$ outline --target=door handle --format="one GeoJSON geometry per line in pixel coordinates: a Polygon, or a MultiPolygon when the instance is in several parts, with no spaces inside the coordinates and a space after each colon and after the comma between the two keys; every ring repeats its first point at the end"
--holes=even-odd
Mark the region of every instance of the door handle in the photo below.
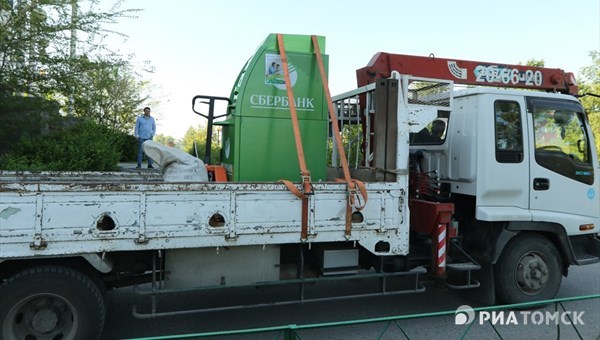
{"type": "Polygon", "coordinates": [[[533,189],[539,191],[548,190],[550,187],[550,183],[549,179],[545,178],[535,178],[533,182],[533,189]]]}

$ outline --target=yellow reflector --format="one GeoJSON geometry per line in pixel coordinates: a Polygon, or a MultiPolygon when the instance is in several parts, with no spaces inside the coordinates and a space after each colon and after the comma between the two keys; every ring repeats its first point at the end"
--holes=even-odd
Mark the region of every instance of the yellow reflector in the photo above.
{"type": "Polygon", "coordinates": [[[595,228],[594,224],[583,224],[585,225],[580,225],[579,228],[580,231],[584,231],[593,230],[595,228]]]}

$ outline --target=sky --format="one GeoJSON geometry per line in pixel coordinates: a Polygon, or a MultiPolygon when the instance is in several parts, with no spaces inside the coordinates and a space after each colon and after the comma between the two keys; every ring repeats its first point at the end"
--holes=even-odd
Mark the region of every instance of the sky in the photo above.
{"type": "Polygon", "coordinates": [[[600,50],[600,0],[501,0],[432,0],[424,1],[382,0],[374,1],[342,0],[254,0],[176,0],[172,1],[124,0],[121,8],[140,9],[135,18],[123,18],[109,28],[127,36],[110,38],[107,42],[110,48],[126,55],[133,54],[134,64],[141,68],[148,62],[153,66],[154,73],[140,73],[152,83],[151,98],[148,102],[157,121],[157,133],[182,138],[188,128],[204,121],[191,110],[192,96],[200,95],[228,96],[240,70],[269,33],[321,35],[326,37],[325,53],[329,55],[329,83],[332,96],[356,88],[355,70],[366,66],[374,54],[381,52],[427,56],[433,53],[436,57],[511,64],[524,63],[531,59],[544,60],[546,67],[563,69],[579,75],[581,68],[591,65],[590,51],[600,50]]]}

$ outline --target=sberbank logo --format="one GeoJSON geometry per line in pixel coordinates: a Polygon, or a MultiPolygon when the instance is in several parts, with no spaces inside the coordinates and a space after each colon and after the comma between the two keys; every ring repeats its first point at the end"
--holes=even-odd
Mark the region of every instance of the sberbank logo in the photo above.
{"type": "MultiPolygon", "coordinates": [[[[281,90],[286,90],[285,80],[284,75],[283,69],[283,65],[280,54],[265,54],[265,84],[272,85],[281,90]]],[[[292,88],[296,82],[298,77],[296,69],[294,65],[288,62],[288,69],[292,88]]]]}

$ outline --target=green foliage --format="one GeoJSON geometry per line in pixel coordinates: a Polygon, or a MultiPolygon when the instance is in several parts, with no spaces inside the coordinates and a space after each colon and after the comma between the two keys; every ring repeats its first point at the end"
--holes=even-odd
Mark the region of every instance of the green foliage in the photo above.
{"type": "Polygon", "coordinates": [[[597,152],[600,159],[600,112],[590,112],[592,113],[588,113],[588,115],[593,134],[595,139],[596,147],[597,152]]]}
{"type": "Polygon", "coordinates": [[[22,170],[39,171],[43,170],[88,171],[112,171],[117,169],[118,162],[121,157],[121,151],[114,146],[122,142],[122,135],[108,128],[89,121],[76,121],[66,128],[53,131],[47,134],[31,138],[24,137],[16,148],[2,159],[2,168],[6,170],[22,170]]]}
{"type": "Polygon", "coordinates": [[[600,159],[600,112],[595,112],[589,115],[590,122],[592,129],[593,134],[595,138],[597,152],[600,159]]]}
{"type": "Polygon", "coordinates": [[[5,154],[13,148],[20,140],[24,136],[34,136],[52,128],[61,121],[59,114],[59,105],[55,102],[32,97],[12,96],[0,96],[0,127],[0,155],[5,154]]]}
{"type": "Polygon", "coordinates": [[[135,160],[137,152],[137,139],[126,134],[132,129],[138,111],[147,97],[143,95],[147,85],[133,69],[128,59],[118,55],[106,48],[102,42],[109,33],[119,34],[105,29],[106,24],[115,24],[120,19],[130,17],[138,10],[120,9],[122,1],[118,0],[108,11],[99,10],[99,0],[87,0],[84,7],[79,0],[38,0],[0,1],[0,113],[3,124],[0,128],[0,137],[8,142],[0,147],[3,168],[19,170],[114,170],[119,159],[126,161],[135,160]],[[76,118],[86,119],[85,124],[76,118]]]}
{"type": "MultiPolygon", "coordinates": [[[[198,159],[204,160],[207,137],[207,127],[201,124],[199,124],[197,128],[190,127],[185,134],[182,141],[182,149],[194,156],[196,156],[196,151],[198,159]]],[[[220,164],[220,127],[214,125],[213,127],[210,164],[220,164]]]]}
{"type": "Polygon", "coordinates": [[[103,48],[98,42],[108,33],[103,27],[106,23],[116,23],[117,19],[131,15],[135,10],[121,10],[118,3],[108,11],[101,11],[97,10],[98,0],[91,0],[84,9],[78,7],[74,13],[72,5],[78,2],[71,0],[30,0],[28,1],[2,1],[3,18],[0,22],[0,49],[3,53],[3,57],[0,61],[0,89],[35,94],[44,93],[47,85],[45,79],[46,73],[56,68],[70,70],[68,63],[71,56],[71,43],[76,43],[77,54],[88,54],[103,48]],[[79,38],[70,34],[78,31],[79,38]]]}
{"type": "Polygon", "coordinates": [[[124,10],[120,8],[122,1],[118,1],[110,10],[100,11],[98,0],[87,0],[84,6],[78,6],[79,0],[23,0],[21,1],[0,1],[0,57],[0,94],[19,95],[49,99],[60,103],[62,111],[77,117],[88,117],[101,124],[123,131],[130,131],[135,121],[136,113],[147,97],[142,95],[147,85],[133,70],[128,60],[107,49],[101,42],[111,32],[104,28],[106,24],[116,24],[118,19],[129,17],[138,10],[124,10]]]}
{"type": "Polygon", "coordinates": [[[521,115],[518,103],[511,101],[497,101],[495,104],[495,119],[496,141],[496,148],[500,150],[523,150],[521,119],[521,115]]]}
{"type": "MultiPolygon", "coordinates": [[[[354,125],[344,125],[341,131],[342,142],[348,163],[352,165],[360,164],[364,159],[364,152],[362,148],[363,138],[362,125],[358,124],[354,125]]],[[[328,166],[341,166],[340,156],[338,154],[338,164],[332,164],[332,157],[334,145],[332,140],[328,140],[327,162],[328,166]]]]}
{"type": "Polygon", "coordinates": [[[525,64],[526,66],[541,67],[545,67],[545,61],[542,59],[529,59],[525,64]]]}
{"type": "Polygon", "coordinates": [[[581,73],[583,81],[592,85],[600,86],[600,51],[591,51],[589,54],[592,60],[592,65],[582,68],[581,73]]]}
{"type": "Polygon", "coordinates": [[[137,138],[132,135],[122,132],[118,131],[116,133],[118,137],[117,141],[118,149],[121,153],[120,162],[132,162],[137,160],[138,142],[137,138]]]}
{"type": "MultiPolygon", "coordinates": [[[[592,60],[592,65],[583,68],[581,72],[580,87],[580,94],[593,94],[600,95],[600,51],[593,51],[589,53],[592,60]]],[[[600,157],[600,98],[588,95],[581,98],[581,101],[588,115],[588,116],[596,142],[596,148],[600,157]]]]}
{"type": "Polygon", "coordinates": [[[68,74],[61,74],[67,70],[57,69],[49,72],[51,78],[63,80],[58,82],[51,82],[55,84],[48,93],[54,97],[63,97],[67,94],[71,94],[72,103],[65,100],[63,111],[70,111],[75,117],[86,117],[117,130],[127,132],[132,131],[139,109],[149,97],[141,95],[148,83],[139,79],[128,63],[118,58],[104,59],[97,57],[93,59],[83,56],[70,59],[68,74]],[[77,73],[78,77],[70,77],[70,73],[77,73]]]}
{"type": "Polygon", "coordinates": [[[160,133],[155,135],[153,140],[164,145],[175,147],[177,143],[177,142],[174,137],[162,134],[161,135],[160,133]]]}

